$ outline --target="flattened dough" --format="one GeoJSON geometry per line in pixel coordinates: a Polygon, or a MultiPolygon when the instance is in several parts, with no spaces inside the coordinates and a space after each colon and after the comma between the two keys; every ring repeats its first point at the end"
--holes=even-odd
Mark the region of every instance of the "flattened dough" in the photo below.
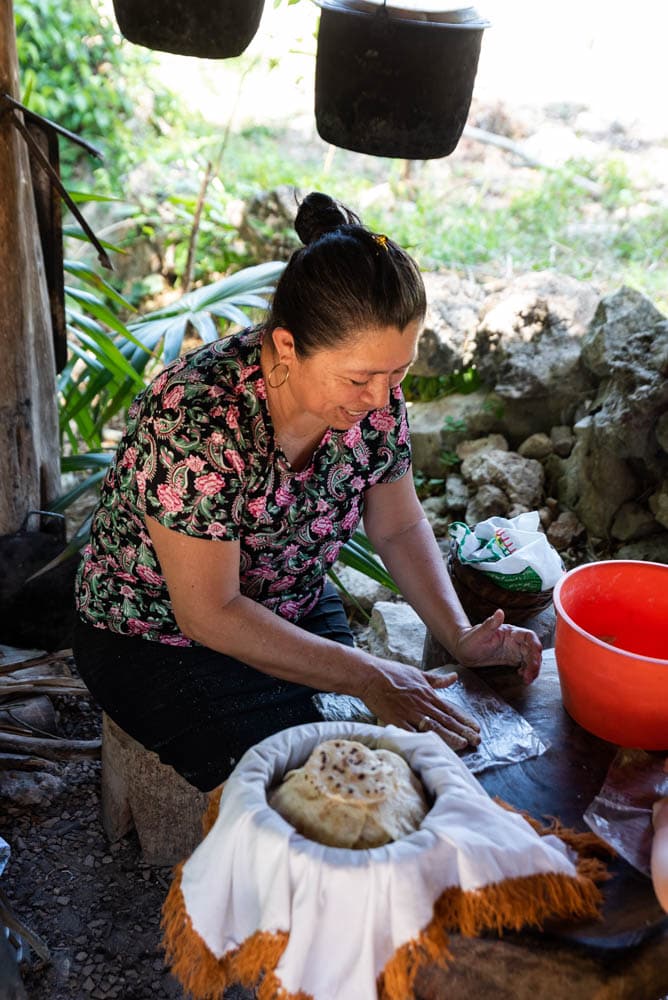
{"type": "Polygon", "coordinates": [[[303,835],[328,846],[361,849],[376,847],[396,840],[418,829],[429,808],[421,782],[401,756],[387,749],[374,750],[359,742],[336,738],[319,744],[302,767],[286,773],[282,783],[269,794],[269,804],[303,835]]]}

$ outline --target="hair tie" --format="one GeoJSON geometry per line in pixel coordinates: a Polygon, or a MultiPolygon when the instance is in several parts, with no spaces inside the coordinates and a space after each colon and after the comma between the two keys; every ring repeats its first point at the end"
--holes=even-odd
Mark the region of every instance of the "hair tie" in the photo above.
{"type": "Polygon", "coordinates": [[[383,234],[372,234],[373,239],[379,246],[388,251],[388,237],[383,234]]]}

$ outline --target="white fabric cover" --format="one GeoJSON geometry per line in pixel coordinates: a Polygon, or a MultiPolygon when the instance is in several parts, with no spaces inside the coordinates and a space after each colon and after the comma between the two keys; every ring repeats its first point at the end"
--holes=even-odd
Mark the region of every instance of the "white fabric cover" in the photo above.
{"type": "Polygon", "coordinates": [[[257,931],[288,931],[290,940],[275,972],[288,992],[304,990],[318,1000],[374,1000],[377,977],[396,950],[419,933],[431,919],[434,900],[449,886],[472,890],[509,878],[547,872],[577,875],[567,847],[555,836],[539,837],[522,817],[498,807],[457,757],[434,733],[410,733],[397,728],[336,722],[308,724],[279,732],[245,753],[225,785],[218,817],[210,832],[184,865],[181,883],[185,904],[195,929],[217,959],[257,931]],[[396,842],[367,851],[327,847],[304,838],[267,804],[266,793],[288,770],[301,766],[317,743],[337,737],[357,740],[373,748],[385,747],[401,754],[419,775],[434,803],[418,831],[396,842]]]}

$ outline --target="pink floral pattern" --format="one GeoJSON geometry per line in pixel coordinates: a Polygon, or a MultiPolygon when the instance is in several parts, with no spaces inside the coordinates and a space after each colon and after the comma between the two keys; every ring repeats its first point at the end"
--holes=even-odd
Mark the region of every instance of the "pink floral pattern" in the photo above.
{"type": "Polygon", "coordinates": [[[82,618],[96,626],[177,646],[193,644],[178,630],[165,582],[143,518],[148,514],[167,528],[199,538],[240,543],[240,591],[288,620],[297,621],[316,605],[328,570],[359,523],[363,511],[365,490],[377,483],[395,481],[407,472],[411,460],[404,399],[399,388],[392,391],[390,403],[345,432],[328,429],[306,468],[296,474],[274,438],[259,358],[263,331],[255,329],[204,346],[166,368],[133,403],[128,415],[128,424],[114,463],[106,476],[77,581],[77,605],[82,618]]]}

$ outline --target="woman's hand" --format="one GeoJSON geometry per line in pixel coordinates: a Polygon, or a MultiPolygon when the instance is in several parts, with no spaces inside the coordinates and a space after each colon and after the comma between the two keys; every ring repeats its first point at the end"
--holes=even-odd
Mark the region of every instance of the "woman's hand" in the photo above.
{"type": "Polygon", "coordinates": [[[498,608],[493,614],[480,624],[463,629],[452,651],[458,662],[467,667],[477,667],[489,665],[518,665],[518,672],[526,684],[530,683],[538,676],[542,657],[541,643],[535,633],[530,630],[504,624],[504,611],[498,608]]]}
{"type": "Polygon", "coordinates": [[[410,731],[435,731],[453,750],[460,750],[469,745],[475,746],[480,743],[479,726],[473,719],[445,701],[437,692],[452,685],[457,679],[457,673],[439,676],[426,673],[406,664],[376,659],[377,668],[359,695],[371,711],[386,724],[392,724],[410,731]]]}

